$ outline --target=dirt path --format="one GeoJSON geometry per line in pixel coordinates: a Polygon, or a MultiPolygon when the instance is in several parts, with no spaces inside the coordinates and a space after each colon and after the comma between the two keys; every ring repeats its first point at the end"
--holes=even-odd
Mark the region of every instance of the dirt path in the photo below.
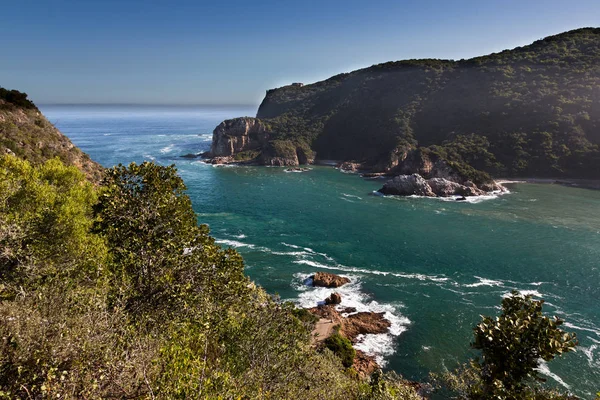
{"type": "Polygon", "coordinates": [[[313,344],[317,344],[323,341],[333,333],[333,329],[337,324],[328,319],[321,318],[316,324],[315,329],[313,330],[311,335],[313,344]]]}

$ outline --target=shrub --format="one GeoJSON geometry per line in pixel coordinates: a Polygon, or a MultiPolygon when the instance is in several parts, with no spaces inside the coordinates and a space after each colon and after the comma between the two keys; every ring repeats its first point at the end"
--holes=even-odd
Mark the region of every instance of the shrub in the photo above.
{"type": "Polygon", "coordinates": [[[351,367],[353,365],[354,359],[356,352],[351,343],[350,340],[342,336],[338,331],[333,334],[323,341],[324,347],[330,350],[338,357],[339,357],[343,365],[347,368],[351,367]]]}

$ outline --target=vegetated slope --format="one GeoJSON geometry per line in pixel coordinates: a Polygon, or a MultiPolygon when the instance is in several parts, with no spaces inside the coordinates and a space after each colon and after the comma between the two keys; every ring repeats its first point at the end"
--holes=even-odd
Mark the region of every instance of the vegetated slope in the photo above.
{"type": "Polygon", "coordinates": [[[100,165],[92,160],[46,119],[33,102],[27,99],[27,94],[14,90],[8,90],[0,87],[0,154],[12,153],[23,159],[30,161],[33,165],[38,165],[46,160],[57,157],[65,164],[77,166],[90,180],[99,181],[102,169],[100,165]]]}
{"type": "Polygon", "coordinates": [[[600,177],[600,28],[584,28],[549,37],[527,46],[467,60],[412,60],[384,63],[305,86],[296,84],[268,91],[256,115],[269,126],[274,139],[310,145],[320,159],[355,160],[381,170],[392,170],[407,154],[407,150],[417,148],[458,164],[463,163],[496,175],[513,175],[600,177]]]}

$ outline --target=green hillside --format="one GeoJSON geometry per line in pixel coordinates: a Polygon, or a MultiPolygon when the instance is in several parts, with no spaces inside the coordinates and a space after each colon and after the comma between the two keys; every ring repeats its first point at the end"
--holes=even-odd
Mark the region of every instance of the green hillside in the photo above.
{"type": "Polygon", "coordinates": [[[295,144],[308,144],[317,154],[317,158],[364,162],[375,169],[385,171],[393,168],[405,157],[408,149],[421,148],[424,152],[439,156],[458,165],[466,164],[497,176],[549,176],[600,177],[600,28],[584,28],[545,38],[527,46],[467,60],[456,61],[427,59],[390,62],[335,76],[327,80],[304,86],[296,84],[268,91],[256,115],[270,127],[272,140],[288,140],[295,144]]]}
{"type": "Polygon", "coordinates": [[[27,94],[14,90],[8,90],[0,87],[0,155],[7,153],[12,154],[29,161],[35,165],[39,165],[45,161],[57,157],[65,164],[77,166],[89,179],[98,182],[101,175],[102,167],[97,163],[91,160],[89,156],[73,145],[71,141],[52,125],[31,101],[27,98],[27,94]]]}

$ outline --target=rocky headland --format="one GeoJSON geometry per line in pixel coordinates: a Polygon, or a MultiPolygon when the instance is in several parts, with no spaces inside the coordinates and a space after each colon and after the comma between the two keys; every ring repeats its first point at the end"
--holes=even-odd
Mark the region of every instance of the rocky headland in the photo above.
{"type": "Polygon", "coordinates": [[[477,196],[503,189],[491,178],[527,176],[542,178],[600,180],[600,134],[600,101],[594,90],[600,83],[600,29],[584,28],[551,36],[520,48],[460,61],[427,59],[389,62],[342,74],[311,84],[292,84],[267,91],[255,117],[242,117],[224,121],[214,129],[211,150],[204,155],[207,162],[215,164],[237,163],[259,165],[296,167],[300,165],[336,160],[341,171],[361,173],[366,178],[394,177],[381,189],[381,193],[404,195],[443,196],[477,196]]]}

